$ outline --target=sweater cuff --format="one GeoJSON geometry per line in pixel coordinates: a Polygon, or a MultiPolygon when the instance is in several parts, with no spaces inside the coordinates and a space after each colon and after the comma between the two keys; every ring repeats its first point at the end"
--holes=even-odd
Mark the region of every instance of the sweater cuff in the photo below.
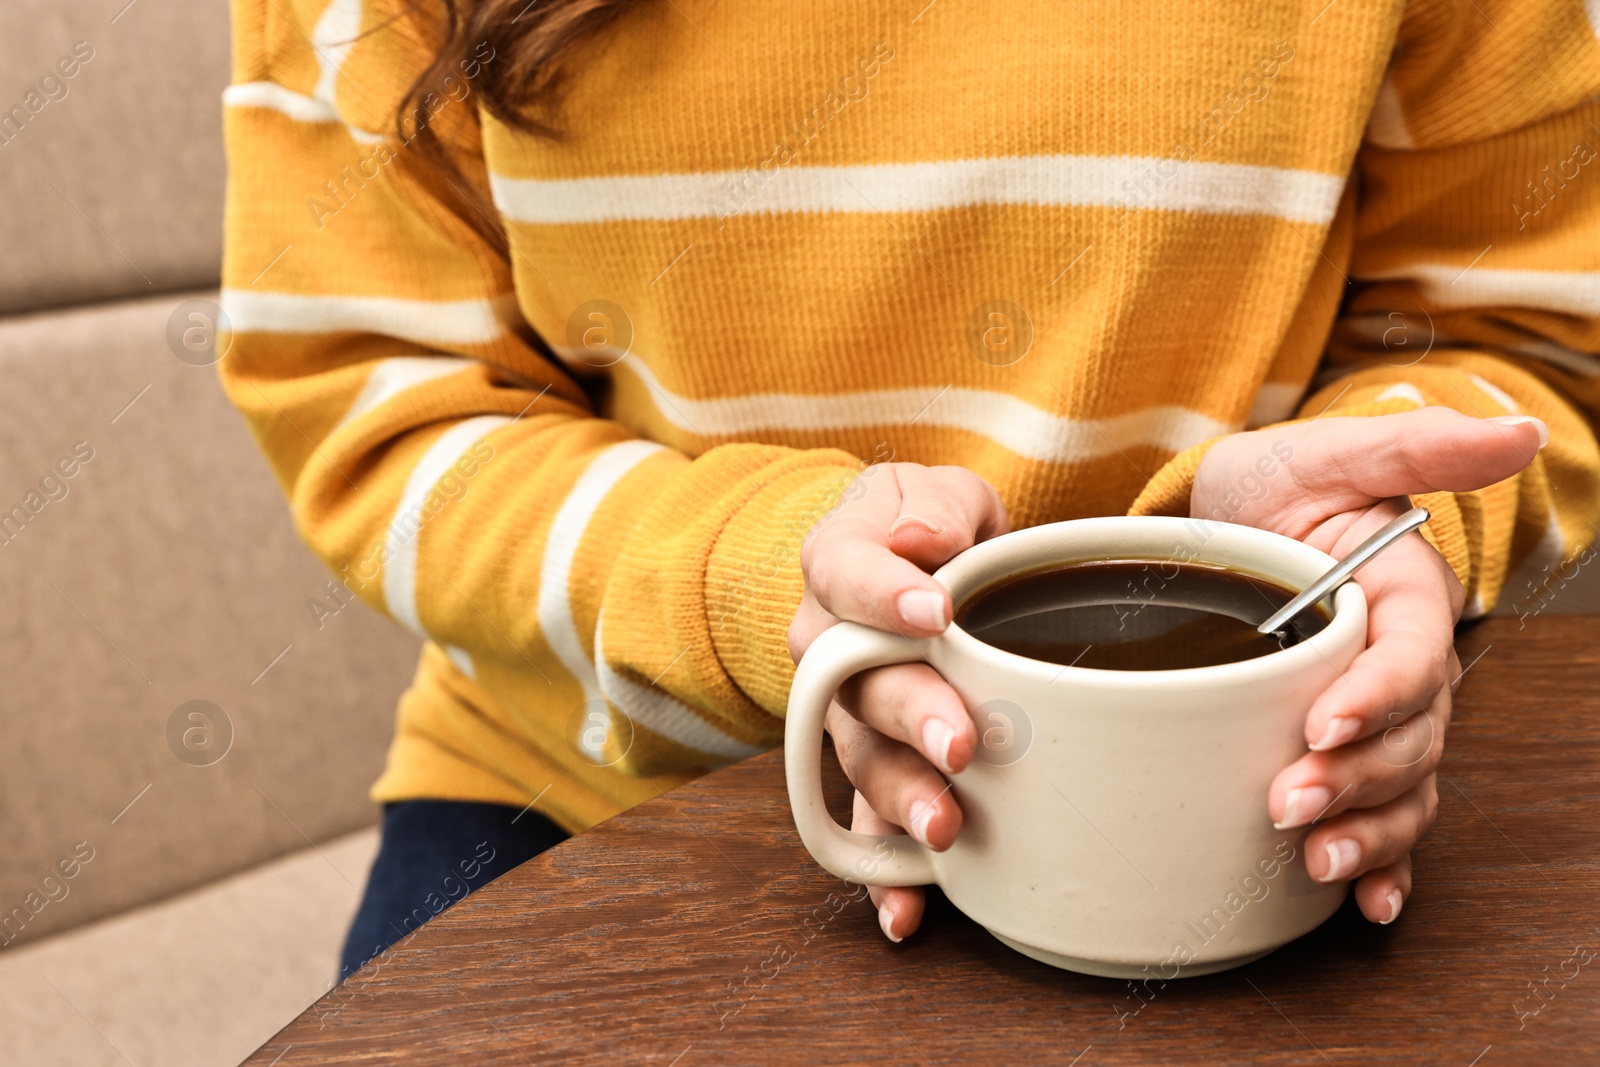
{"type": "Polygon", "coordinates": [[[1429,509],[1430,517],[1420,530],[1422,535],[1447,561],[1465,590],[1473,589],[1473,557],[1470,538],[1460,501],[1455,493],[1444,491],[1411,495],[1412,505],[1429,509]]]}
{"type": "Polygon", "coordinates": [[[713,648],[724,671],[754,703],[780,719],[785,713],[795,668],[787,652],[787,631],[805,591],[800,564],[801,547],[814,525],[851,490],[857,479],[870,477],[874,468],[830,463],[789,471],[758,490],[723,527],[711,551],[706,574],[705,604],[713,648]]]}
{"type": "Polygon", "coordinates": [[[1191,498],[1197,470],[1208,451],[1223,436],[1219,436],[1189,448],[1173,457],[1152,477],[1129,508],[1127,514],[1131,516],[1166,516],[1189,517],[1191,509],[1191,498]]]}

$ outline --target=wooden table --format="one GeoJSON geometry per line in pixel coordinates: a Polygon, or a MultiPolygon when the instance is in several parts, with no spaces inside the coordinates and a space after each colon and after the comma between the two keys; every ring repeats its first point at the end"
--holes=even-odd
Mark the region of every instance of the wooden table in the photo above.
{"type": "MultiPolygon", "coordinates": [[[[1467,669],[1440,779],[1440,819],[1415,854],[1416,892],[1394,927],[1370,926],[1348,905],[1317,932],[1236,972],[1177,981],[1142,999],[1121,982],[1056,971],[1009,951],[941,899],[932,902],[923,932],[896,946],[882,939],[865,893],[822,872],[802,850],[788,812],[779,752],[733,765],[616,818],[530,862],[446,912],[301,1015],[247,1061],[263,1067],[395,1063],[704,1065],[709,1064],[1286,1064],[1596,1065],[1600,1055],[1600,617],[1492,620],[1465,631],[1458,645],[1467,669]]],[[[830,787],[836,813],[847,812],[847,787],[836,771],[830,787]]]]}

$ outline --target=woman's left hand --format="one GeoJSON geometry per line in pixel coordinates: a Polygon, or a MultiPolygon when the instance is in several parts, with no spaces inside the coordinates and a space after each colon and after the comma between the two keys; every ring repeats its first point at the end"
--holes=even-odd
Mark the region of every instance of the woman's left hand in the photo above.
{"type": "MultiPolygon", "coordinates": [[[[1378,923],[1394,921],[1411,889],[1410,849],[1434,821],[1438,800],[1436,777],[1455,687],[1463,673],[1453,648],[1453,630],[1463,608],[1463,588],[1444,558],[1419,535],[1409,535],[1376,556],[1358,575],[1369,609],[1368,646],[1312,706],[1304,727],[1310,752],[1277,775],[1269,791],[1268,812],[1281,829],[1318,823],[1305,840],[1306,865],[1313,878],[1326,882],[1356,879],[1355,895],[1363,915],[1378,923]]],[[[1333,417],[1232,435],[1214,444],[1200,464],[1191,498],[1191,515],[1241,523],[1291,536],[1339,558],[1409,507],[1408,494],[1479,489],[1515,475],[1527,466],[1548,437],[1543,424],[1523,415],[1480,420],[1444,408],[1375,417],[1333,417]]]]}

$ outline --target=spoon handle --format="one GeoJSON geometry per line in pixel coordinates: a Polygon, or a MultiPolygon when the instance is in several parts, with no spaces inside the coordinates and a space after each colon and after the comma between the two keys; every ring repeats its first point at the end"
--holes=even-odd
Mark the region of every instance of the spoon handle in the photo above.
{"type": "Polygon", "coordinates": [[[1282,630],[1288,622],[1318,602],[1345,582],[1358,569],[1380,551],[1401,537],[1423,525],[1430,517],[1429,510],[1416,506],[1384,526],[1339,561],[1336,565],[1256,628],[1260,634],[1269,635],[1282,630]]]}

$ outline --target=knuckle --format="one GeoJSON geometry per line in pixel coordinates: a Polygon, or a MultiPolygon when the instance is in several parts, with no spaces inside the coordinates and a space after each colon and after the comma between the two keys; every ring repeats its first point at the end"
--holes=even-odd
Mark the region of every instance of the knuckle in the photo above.
{"type": "Polygon", "coordinates": [[[864,779],[864,765],[861,759],[861,743],[858,739],[850,738],[841,739],[836,737],[835,742],[838,761],[848,781],[859,789],[864,789],[867,784],[864,779]]]}
{"type": "Polygon", "coordinates": [[[1465,588],[1454,570],[1444,558],[1435,553],[1438,559],[1438,565],[1444,573],[1443,580],[1452,618],[1459,620],[1465,608],[1466,603],[1465,588]]]}
{"type": "Polygon", "coordinates": [[[797,663],[817,637],[834,621],[821,608],[813,596],[807,592],[802,598],[786,630],[787,647],[793,661],[797,663]]]}
{"type": "Polygon", "coordinates": [[[1442,750],[1437,744],[1432,746],[1420,764],[1419,769],[1427,775],[1435,774],[1442,762],[1442,750]]]}
{"type": "Polygon", "coordinates": [[[816,573],[819,563],[829,557],[833,550],[833,539],[827,529],[813,526],[802,541],[799,556],[801,570],[808,586],[813,585],[817,577],[816,573]]]}
{"type": "Polygon", "coordinates": [[[1431,829],[1438,817],[1438,785],[1434,775],[1430,774],[1416,789],[1416,837],[1421,837],[1431,829]]]}
{"type": "Polygon", "coordinates": [[[1432,712],[1424,711],[1422,715],[1430,734],[1428,740],[1429,746],[1424,759],[1424,768],[1430,776],[1434,774],[1442,761],[1444,753],[1444,736],[1445,732],[1443,723],[1439,722],[1432,712]]]}
{"type": "Polygon", "coordinates": [[[1422,432],[1411,436],[1403,436],[1399,438],[1393,453],[1397,464],[1403,473],[1406,483],[1416,487],[1413,491],[1419,493],[1429,491],[1427,470],[1430,457],[1422,432]]]}
{"type": "Polygon", "coordinates": [[[919,679],[910,667],[902,667],[895,670],[886,670],[879,682],[882,692],[881,699],[885,710],[891,718],[908,726],[914,722],[920,702],[916,697],[919,679]]]}
{"type": "Polygon", "coordinates": [[[1449,634],[1444,634],[1442,640],[1431,640],[1426,643],[1426,661],[1429,677],[1438,680],[1441,685],[1446,678],[1449,660],[1453,648],[1449,634]]]}
{"type": "Polygon", "coordinates": [[[837,552],[823,551],[819,549],[813,556],[804,574],[806,588],[812,592],[821,604],[827,605],[827,597],[837,586],[839,568],[837,552]]]}
{"type": "Polygon", "coordinates": [[[1437,787],[1437,779],[1435,775],[1430,774],[1423,784],[1421,793],[1422,811],[1422,817],[1420,821],[1420,830],[1424,832],[1433,826],[1438,816],[1439,799],[1437,787]]]}
{"type": "Polygon", "coordinates": [[[855,770],[854,746],[848,738],[835,733],[833,739],[836,757],[845,776],[853,786],[859,787],[855,770]]]}
{"type": "Polygon", "coordinates": [[[1449,661],[1452,649],[1448,641],[1431,641],[1419,635],[1415,643],[1415,655],[1407,662],[1396,663],[1396,668],[1405,678],[1420,680],[1427,691],[1431,702],[1432,695],[1445,686],[1449,678],[1449,661]]]}
{"type": "Polygon", "coordinates": [[[1411,820],[1404,814],[1398,814],[1384,820],[1375,836],[1374,849],[1369,870],[1389,865],[1407,853],[1421,835],[1421,827],[1412,825],[1411,820]]]}

